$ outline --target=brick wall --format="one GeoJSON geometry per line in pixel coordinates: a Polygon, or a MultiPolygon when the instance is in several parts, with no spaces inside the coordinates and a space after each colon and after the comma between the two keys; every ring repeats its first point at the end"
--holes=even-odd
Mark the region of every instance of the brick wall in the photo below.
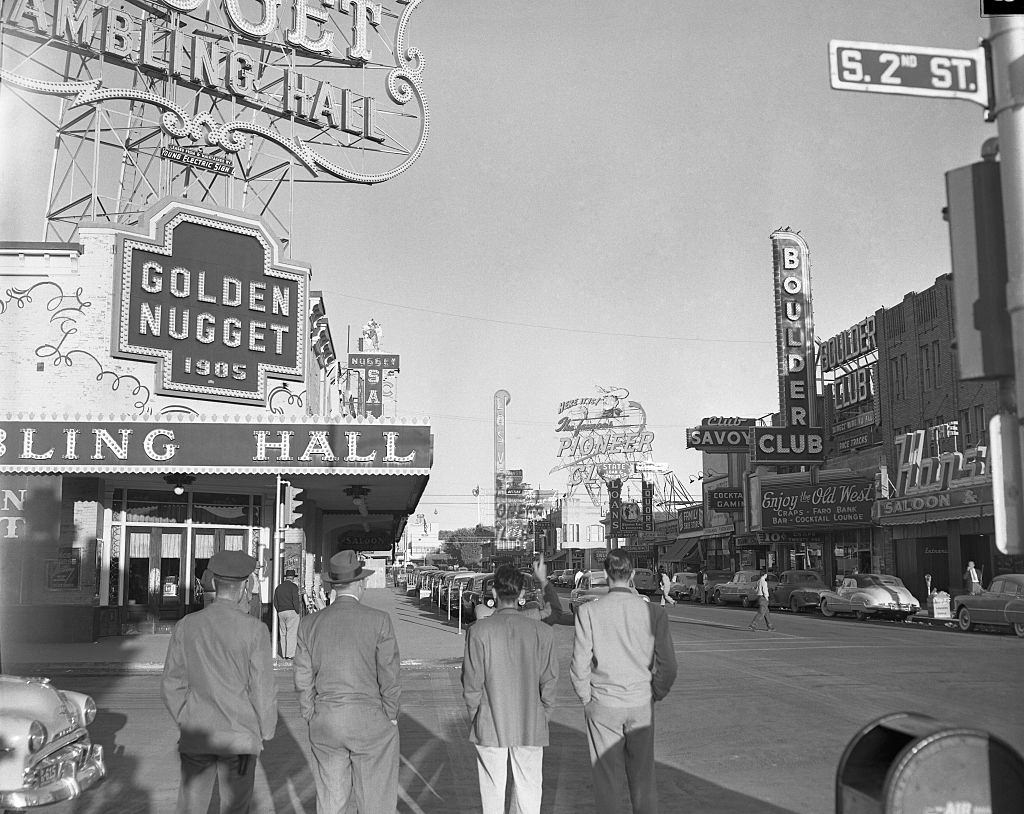
{"type": "MultiPolygon", "coordinates": [[[[998,386],[992,382],[959,382],[956,353],[951,344],[955,341],[952,280],[950,275],[940,275],[931,287],[921,292],[909,292],[901,303],[893,307],[880,309],[876,314],[879,348],[879,391],[882,408],[882,431],[885,442],[885,457],[890,467],[890,480],[896,461],[893,437],[907,431],[925,429],[938,423],[963,420],[965,410],[967,419],[960,427],[959,449],[975,445],[986,437],[987,421],[997,410],[998,386]]],[[[951,440],[943,443],[942,450],[953,449],[951,440]]]]}

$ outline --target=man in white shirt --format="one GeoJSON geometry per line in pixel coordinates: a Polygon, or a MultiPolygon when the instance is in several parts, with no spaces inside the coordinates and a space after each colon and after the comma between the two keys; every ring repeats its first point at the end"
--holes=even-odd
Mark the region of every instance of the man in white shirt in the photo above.
{"type": "Polygon", "coordinates": [[[753,631],[757,622],[763,619],[767,630],[774,631],[775,627],[770,619],[769,606],[769,594],[767,584],[767,572],[762,572],[758,580],[756,588],[756,597],[758,610],[748,628],[753,631]]]}
{"type": "Polygon", "coordinates": [[[981,580],[975,565],[974,561],[969,561],[967,567],[965,575],[968,589],[971,594],[978,594],[982,592],[981,580]]]}
{"type": "Polygon", "coordinates": [[[574,578],[574,586],[577,590],[580,587],[580,583],[584,575],[584,571],[580,568],[578,568],[574,578]]]}

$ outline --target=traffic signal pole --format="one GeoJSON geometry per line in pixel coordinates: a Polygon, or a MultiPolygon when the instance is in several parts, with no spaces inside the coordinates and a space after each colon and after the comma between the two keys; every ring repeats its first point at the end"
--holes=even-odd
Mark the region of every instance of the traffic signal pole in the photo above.
{"type": "MultiPolygon", "coordinates": [[[[1020,420],[1024,397],[1024,267],[1024,16],[990,16],[993,110],[998,133],[1007,258],[1007,303],[1011,324],[1015,372],[1012,388],[1015,405],[1005,405],[1001,397],[1001,408],[1012,409],[1003,439],[1002,483],[993,484],[996,489],[1002,488],[1006,514],[1005,523],[1007,529],[1005,554],[1024,554],[1024,496],[1022,492],[1022,473],[1024,469],[1024,424],[1020,420]]],[[[1003,393],[1009,397],[1011,388],[1005,387],[1003,393]]]]}

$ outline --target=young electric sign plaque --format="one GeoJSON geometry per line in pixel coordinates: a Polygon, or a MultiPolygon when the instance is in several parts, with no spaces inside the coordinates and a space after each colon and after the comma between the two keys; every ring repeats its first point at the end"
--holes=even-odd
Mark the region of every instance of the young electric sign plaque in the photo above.
{"type": "Polygon", "coordinates": [[[114,357],[158,361],[156,392],[169,395],[264,404],[267,397],[266,376],[302,382],[304,378],[308,269],[279,261],[277,243],[258,221],[211,211],[180,203],[170,203],[151,220],[148,237],[119,234],[117,244],[116,332],[111,353],[114,357]]]}

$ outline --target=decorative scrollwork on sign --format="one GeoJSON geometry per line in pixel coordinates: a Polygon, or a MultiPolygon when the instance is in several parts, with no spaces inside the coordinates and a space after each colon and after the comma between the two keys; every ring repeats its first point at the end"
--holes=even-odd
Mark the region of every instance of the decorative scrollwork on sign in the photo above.
{"type": "Polygon", "coordinates": [[[276,406],[274,402],[277,397],[282,395],[285,399],[285,406],[294,406],[299,408],[303,407],[306,390],[298,393],[292,391],[287,384],[281,384],[269,392],[267,403],[272,413],[277,414],[284,414],[285,408],[276,406]]]}
{"type": "Polygon", "coordinates": [[[73,367],[75,357],[83,357],[92,361],[100,371],[96,376],[97,381],[109,380],[112,391],[118,391],[122,385],[134,382],[130,394],[140,398],[133,403],[136,409],[144,409],[150,398],[151,392],[134,375],[118,373],[105,367],[98,358],[86,350],[70,347],[65,350],[65,344],[78,332],[77,321],[92,304],[82,299],[83,289],[78,287],[72,294],[65,293],[58,283],[51,281],[42,281],[26,289],[10,288],[5,291],[5,298],[0,301],[0,315],[4,315],[12,304],[21,309],[34,302],[33,293],[42,293],[42,288],[51,287],[58,292],[46,301],[45,308],[50,314],[49,321],[61,334],[55,343],[44,343],[35,348],[35,355],[42,359],[50,359],[54,367],[73,367]]]}

